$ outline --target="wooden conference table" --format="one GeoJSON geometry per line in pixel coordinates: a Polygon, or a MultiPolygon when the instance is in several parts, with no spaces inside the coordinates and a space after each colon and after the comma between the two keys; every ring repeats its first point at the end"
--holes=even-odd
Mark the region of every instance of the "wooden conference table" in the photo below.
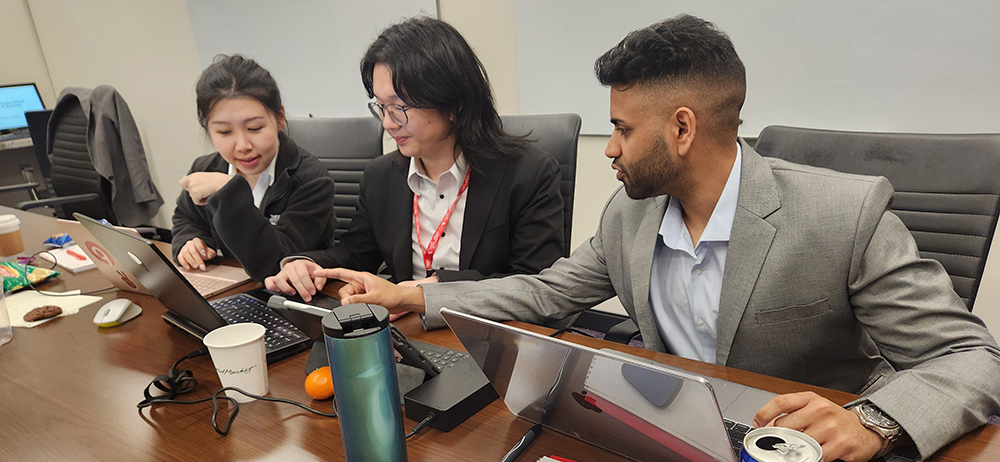
{"type": "MultiPolygon", "coordinates": [[[[313,415],[286,404],[259,401],[241,405],[228,437],[216,434],[211,425],[212,404],[162,405],[137,411],[144,389],[155,376],[165,373],[177,359],[201,347],[201,342],[166,324],[160,316],[166,309],[153,297],[113,291],[104,295],[104,302],[119,297],[129,298],[144,308],[141,316],[115,328],[100,329],[91,320],[101,301],[83,309],[76,315],[59,318],[32,329],[15,329],[13,342],[0,347],[0,460],[9,461],[120,461],[344,460],[338,420],[313,415]]],[[[427,428],[406,442],[410,460],[499,460],[532,424],[510,414],[501,400],[497,400],[449,433],[427,428]]],[[[595,348],[609,347],[687,369],[695,373],[719,377],[781,393],[812,390],[840,404],[852,400],[853,395],[571,334],[563,334],[562,338],[595,348]]],[[[530,461],[553,454],[579,461],[609,461],[625,459],[551,430],[542,433],[519,460],[530,461]]],[[[332,410],[330,401],[312,401],[303,390],[305,353],[269,365],[270,395],[306,403],[319,410],[332,410]]],[[[941,461],[995,460],[1000,448],[998,428],[987,424],[943,449],[930,460],[941,461]]],[[[40,251],[42,239],[59,231],[56,220],[0,206],[0,214],[15,213],[20,217],[27,252],[40,251]]],[[[46,291],[93,290],[111,286],[97,270],[74,274],[67,273],[43,286],[46,291]]],[[[198,390],[180,399],[202,398],[221,386],[208,355],[183,362],[181,369],[191,369],[199,383],[198,390]]],[[[462,350],[457,338],[447,329],[425,332],[412,314],[395,323],[410,338],[462,350]]],[[[512,324],[548,334],[550,329],[519,323],[512,324]]],[[[404,424],[408,432],[417,423],[407,419],[404,424]]],[[[230,293],[252,288],[254,282],[230,293]]]]}

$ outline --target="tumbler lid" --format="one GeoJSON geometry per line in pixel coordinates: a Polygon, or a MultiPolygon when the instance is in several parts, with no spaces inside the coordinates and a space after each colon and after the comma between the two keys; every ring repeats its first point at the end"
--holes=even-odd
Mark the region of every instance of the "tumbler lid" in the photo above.
{"type": "Polygon", "coordinates": [[[356,338],[376,333],[389,326],[389,314],[387,309],[381,306],[372,304],[357,303],[339,307],[334,309],[322,319],[323,330],[326,335],[333,338],[356,338]]]}

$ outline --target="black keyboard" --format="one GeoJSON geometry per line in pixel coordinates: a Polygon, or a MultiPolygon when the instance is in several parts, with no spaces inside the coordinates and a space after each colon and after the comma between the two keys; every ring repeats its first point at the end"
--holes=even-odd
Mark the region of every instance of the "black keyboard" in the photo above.
{"type": "Polygon", "coordinates": [[[736,454],[739,454],[742,448],[745,435],[753,429],[746,425],[735,422],[728,419],[724,419],[725,424],[730,438],[731,444],[736,454]]]}
{"type": "Polygon", "coordinates": [[[441,370],[451,367],[460,361],[466,358],[471,358],[468,354],[446,348],[422,343],[418,344],[413,342],[423,355],[441,370]]]}
{"type": "Polygon", "coordinates": [[[260,324],[266,328],[265,338],[265,344],[268,351],[278,350],[286,346],[291,345],[306,339],[306,335],[284,318],[274,312],[264,302],[244,294],[209,302],[228,324],[233,324],[249,322],[260,324]]]}
{"type": "Polygon", "coordinates": [[[7,133],[0,134],[0,141],[6,141],[18,139],[22,139],[30,137],[29,132],[25,129],[21,130],[18,130],[7,133]]]}

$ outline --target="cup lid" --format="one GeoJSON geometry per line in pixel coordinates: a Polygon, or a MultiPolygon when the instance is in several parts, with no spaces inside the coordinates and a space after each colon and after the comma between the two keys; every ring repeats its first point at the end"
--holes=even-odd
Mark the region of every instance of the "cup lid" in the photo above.
{"type": "Polygon", "coordinates": [[[15,215],[11,214],[0,215],[0,233],[5,233],[13,231],[19,229],[20,221],[15,215]]]}
{"type": "Polygon", "coordinates": [[[356,303],[336,308],[322,318],[324,334],[333,338],[356,338],[376,333],[387,327],[389,323],[389,314],[387,309],[379,305],[372,304],[356,303]]]}

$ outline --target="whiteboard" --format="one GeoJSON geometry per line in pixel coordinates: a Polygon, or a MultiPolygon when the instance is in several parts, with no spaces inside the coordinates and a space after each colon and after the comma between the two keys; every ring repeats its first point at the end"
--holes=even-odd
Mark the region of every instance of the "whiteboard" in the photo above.
{"type": "Polygon", "coordinates": [[[384,28],[406,18],[421,15],[437,17],[436,1],[432,0],[381,0],[377,2],[342,0],[305,0],[276,2],[272,0],[186,0],[200,65],[205,69],[216,55],[240,53],[254,59],[271,73],[277,82],[288,117],[341,117],[370,115],[366,105],[368,101],[360,76],[360,60],[370,44],[384,28]]]}
{"type": "Polygon", "coordinates": [[[782,0],[681,2],[674,0],[515,0],[521,113],[577,112],[583,118],[583,134],[610,134],[608,91],[594,78],[594,61],[633,30],[685,12],[713,22],[729,35],[747,69],[747,98],[742,113],[741,136],[756,136],[763,127],[776,124],[846,130],[939,133],[1000,132],[1000,1],[863,0],[815,1],[782,0]]]}

